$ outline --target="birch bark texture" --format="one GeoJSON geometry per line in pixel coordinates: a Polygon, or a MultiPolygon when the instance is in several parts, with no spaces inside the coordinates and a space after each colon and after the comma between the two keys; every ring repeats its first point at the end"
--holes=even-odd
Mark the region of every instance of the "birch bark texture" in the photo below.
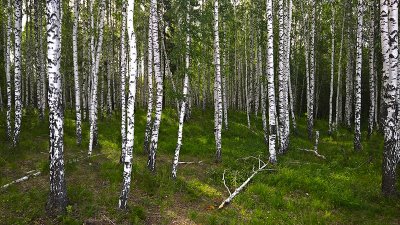
{"type": "Polygon", "coordinates": [[[398,86],[397,81],[397,66],[398,54],[397,50],[398,40],[397,32],[398,26],[398,4],[397,0],[380,0],[380,16],[381,38],[383,61],[383,112],[382,111],[383,119],[384,143],[382,182],[382,191],[385,196],[392,196],[396,194],[396,172],[398,160],[398,146],[397,113],[397,90],[398,86]]]}
{"type": "Polygon", "coordinates": [[[125,93],[126,85],[126,54],[125,45],[126,23],[127,14],[126,9],[126,0],[122,1],[122,17],[121,38],[121,49],[120,54],[121,66],[120,70],[121,82],[121,138],[122,142],[121,151],[121,160],[120,158],[121,163],[124,162],[125,155],[126,149],[126,97],[125,93]]]}
{"type": "MultiPolygon", "coordinates": [[[[6,118],[7,122],[7,131],[6,129],[7,138],[10,142],[12,140],[12,136],[11,115],[12,99],[11,88],[11,76],[10,72],[11,66],[10,54],[11,50],[11,28],[12,30],[11,23],[11,16],[7,16],[7,30],[6,39],[7,37],[6,44],[6,67],[5,65],[6,73],[6,78],[7,106],[6,118]]],[[[11,0],[7,0],[7,7],[8,15],[12,14],[11,13],[11,0]]]]}
{"type": "Polygon", "coordinates": [[[307,121],[308,136],[311,141],[313,137],[314,117],[314,98],[315,92],[314,88],[315,80],[314,81],[315,73],[315,62],[314,64],[315,58],[314,44],[315,40],[315,0],[311,0],[312,13],[311,16],[311,29],[310,50],[310,55],[309,59],[310,63],[309,82],[309,89],[308,96],[309,102],[308,106],[307,121]]]}
{"type": "Polygon", "coordinates": [[[272,0],[267,0],[266,3],[267,30],[267,80],[268,98],[269,106],[268,104],[269,120],[269,148],[268,146],[269,152],[269,162],[273,163],[277,162],[276,153],[276,138],[277,134],[276,117],[275,93],[274,70],[274,54],[273,37],[274,39],[273,30],[273,15],[272,0]]]}
{"type": "Polygon", "coordinates": [[[78,61],[78,32],[79,10],[79,0],[75,0],[74,3],[74,13],[73,34],[73,56],[74,76],[75,98],[76,121],[76,140],[77,144],[81,144],[82,139],[81,118],[80,94],[79,74],[78,61]]]}
{"type": "Polygon", "coordinates": [[[149,146],[151,134],[152,127],[151,127],[153,108],[153,48],[152,27],[152,18],[153,17],[149,16],[149,20],[148,39],[148,68],[147,81],[148,87],[147,92],[148,98],[147,105],[146,126],[145,130],[144,147],[144,152],[148,154],[149,152],[149,146]]]}
{"type": "Polygon", "coordinates": [[[219,33],[219,5],[218,0],[214,0],[214,22],[213,26],[214,38],[214,54],[215,76],[215,85],[214,90],[215,102],[214,104],[216,105],[214,115],[214,120],[215,122],[214,127],[216,146],[216,162],[222,162],[221,150],[222,146],[221,142],[222,136],[221,138],[222,126],[222,96],[221,79],[220,56],[219,33]]]}
{"type": "Polygon", "coordinates": [[[331,28],[331,37],[332,35],[331,44],[331,69],[330,86],[329,105],[329,122],[328,120],[329,126],[329,134],[331,134],[333,130],[333,122],[332,118],[333,104],[334,76],[335,66],[334,62],[335,56],[335,15],[334,6],[332,3],[332,9],[331,28]]]}
{"type": "MultiPolygon", "coordinates": [[[[355,89],[355,110],[354,112],[355,120],[354,149],[359,152],[362,148],[361,143],[361,84],[362,62],[362,53],[363,41],[362,37],[363,21],[363,10],[364,12],[363,0],[358,0],[358,14],[357,33],[357,37],[356,60],[356,66],[355,89]]],[[[396,65],[397,67],[397,60],[396,65]]],[[[396,48],[397,51],[397,45],[396,48]]]]}
{"type": "Polygon", "coordinates": [[[190,24],[190,2],[188,1],[187,11],[186,16],[186,23],[187,29],[186,27],[187,32],[186,37],[186,45],[185,66],[185,72],[183,86],[183,99],[181,104],[181,108],[179,112],[179,119],[178,134],[177,145],[174,156],[173,163],[172,172],[172,176],[175,180],[177,176],[177,169],[179,162],[179,158],[180,150],[182,145],[183,129],[184,120],[186,111],[187,98],[189,82],[189,77],[188,75],[190,63],[190,32],[189,28],[190,24]]]}
{"type": "Polygon", "coordinates": [[[375,89],[376,84],[375,75],[375,39],[374,41],[375,33],[375,3],[371,2],[369,7],[370,11],[370,15],[369,40],[369,80],[370,102],[369,112],[368,125],[368,136],[372,136],[371,135],[374,129],[375,119],[375,94],[376,96],[375,89]]]}
{"type": "Polygon", "coordinates": [[[158,17],[157,4],[157,0],[151,0],[151,7],[152,27],[153,46],[154,60],[154,69],[156,80],[156,89],[157,87],[156,95],[156,99],[155,116],[153,124],[151,140],[148,163],[147,164],[150,171],[154,172],[156,168],[156,154],[158,146],[159,132],[161,122],[163,103],[163,76],[161,72],[160,56],[159,37],[158,33],[159,29],[158,30],[159,24],[158,17]]]}
{"type": "Polygon", "coordinates": [[[89,148],[88,155],[90,156],[95,145],[97,141],[97,116],[98,106],[97,108],[98,102],[97,97],[98,77],[98,73],[100,60],[102,53],[103,31],[104,26],[105,8],[105,0],[102,0],[100,4],[100,13],[99,32],[96,53],[91,55],[95,55],[95,58],[93,58],[92,67],[92,77],[93,81],[92,85],[91,102],[91,121],[89,141],[89,148]]]}
{"type": "Polygon", "coordinates": [[[14,5],[14,37],[15,44],[14,51],[14,86],[15,92],[14,96],[15,106],[15,124],[14,129],[13,146],[15,147],[18,143],[21,129],[22,115],[22,95],[21,91],[22,85],[22,77],[21,66],[22,68],[21,48],[22,36],[21,38],[22,30],[22,0],[15,0],[14,5]]]}
{"type": "Polygon", "coordinates": [[[60,71],[61,47],[60,39],[61,35],[60,10],[60,0],[47,0],[46,4],[47,24],[47,67],[49,87],[48,92],[49,118],[50,139],[49,144],[50,172],[50,193],[47,205],[47,210],[51,213],[57,215],[65,212],[67,204],[67,198],[65,178],[64,168],[63,147],[63,119],[62,96],[62,79],[60,71]]]}
{"type": "Polygon", "coordinates": [[[129,41],[129,64],[128,68],[129,78],[129,89],[127,109],[127,126],[126,149],[126,153],[124,159],[123,186],[119,200],[119,208],[124,209],[126,208],[128,196],[130,190],[132,167],[132,159],[134,144],[134,137],[135,115],[134,113],[135,109],[136,87],[137,69],[137,56],[136,39],[136,35],[134,31],[134,25],[133,21],[134,13],[134,0],[128,0],[128,12],[127,25],[129,41]]]}

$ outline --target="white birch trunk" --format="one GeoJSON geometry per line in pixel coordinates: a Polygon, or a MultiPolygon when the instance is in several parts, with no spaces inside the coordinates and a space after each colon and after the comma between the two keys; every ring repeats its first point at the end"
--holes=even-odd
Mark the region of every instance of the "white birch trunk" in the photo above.
{"type": "Polygon", "coordinates": [[[120,70],[121,74],[120,73],[121,79],[121,138],[122,142],[121,151],[121,157],[120,162],[124,162],[125,155],[126,149],[126,99],[125,94],[126,84],[126,56],[125,45],[126,23],[126,19],[127,15],[126,8],[126,1],[124,0],[122,4],[122,17],[121,38],[121,53],[120,51],[121,66],[120,70]]]}
{"type": "Polygon", "coordinates": [[[22,61],[21,54],[21,50],[22,36],[21,38],[22,30],[22,0],[15,0],[14,5],[14,21],[15,19],[14,28],[15,41],[14,54],[14,84],[15,92],[14,96],[15,102],[15,124],[14,129],[13,146],[17,145],[19,141],[20,132],[21,128],[22,114],[22,95],[21,91],[22,83],[21,85],[22,80],[22,76],[21,65],[22,61]]]}
{"type": "Polygon", "coordinates": [[[329,106],[329,134],[331,134],[333,130],[333,122],[332,118],[333,104],[333,100],[334,80],[334,76],[335,66],[334,62],[335,56],[335,16],[334,5],[332,4],[331,8],[332,6],[331,31],[332,38],[331,45],[331,68],[330,87],[329,106]]]}
{"type": "Polygon", "coordinates": [[[370,100],[368,130],[368,135],[369,137],[372,133],[374,129],[375,119],[375,94],[376,96],[375,89],[376,84],[375,77],[375,61],[374,63],[375,55],[375,43],[374,39],[375,35],[374,28],[375,30],[375,22],[374,13],[375,9],[374,2],[372,2],[369,8],[370,8],[370,17],[369,44],[369,84],[370,100]]]}
{"type": "Polygon", "coordinates": [[[64,168],[63,149],[63,120],[62,97],[62,78],[60,72],[61,45],[60,40],[61,29],[60,16],[60,9],[59,0],[49,0],[46,2],[47,8],[47,61],[47,65],[49,88],[48,98],[49,110],[50,146],[49,150],[50,166],[50,193],[47,205],[47,210],[56,215],[60,214],[65,211],[67,204],[66,188],[64,168]]]}
{"type": "Polygon", "coordinates": [[[314,117],[314,86],[315,80],[314,82],[315,70],[315,62],[314,64],[315,58],[314,50],[315,32],[315,0],[311,0],[312,13],[311,18],[311,31],[310,51],[310,63],[309,84],[309,92],[308,96],[309,100],[308,110],[307,121],[308,136],[311,141],[313,137],[314,117]]]}
{"type": "Polygon", "coordinates": [[[274,54],[273,37],[274,39],[273,30],[273,15],[272,0],[267,0],[266,3],[267,32],[267,76],[268,86],[269,118],[269,161],[274,164],[277,160],[276,155],[276,146],[275,148],[276,142],[277,131],[276,122],[276,116],[275,93],[274,70],[274,54]]]}
{"type": "Polygon", "coordinates": [[[161,73],[160,62],[160,54],[158,29],[159,25],[158,23],[157,0],[151,0],[151,6],[152,28],[153,47],[154,57],[154,69],[156,80],[157,87],[156,96],[156,100],[155,115],[152,132],[150,149],[149,154],[149,159],[147,164],[149,169],[154,172],[156,167],[155,165],[156,161],[156,154],[158,146],[159,132],[161,122],[163,103],[163,78],[161,73]]]}
{"type": "Polygon", "coordinates": [[[216,162],[221,162],[221,141],[222,119],[222,103],[221,82],[221,78],[220,57],[219,34],[219,7],[218,0],[214,0],[214,21],[213,25],[214,25],[213,29],[214,35],[214,54],[215,76],[215,89],[214,87],[215,102],[214,104],[216,105],[214,114],[215,120],[214,128],[216,145],[216,162]]]}
{"type": "Polygon", "coordinates": [[[132,157],[134,145],[134,137],[135,115],[134,111],[135,111],[136,84],[137,70],[137,59],[136,38],[133,21],[134,13],[134,0],[128,0],[128,16],[127,25],[129,41],[129,67],[128,71],[129,75],[129,91],[127,107],[127,126],[126,149],[126,153],[124,159],[123,186],[119,200],[119,209],[125,209],[127,204],[128,195],[130,190],[131,179],[132,165],[132,157]]]}
{"type": "Polygon", "coordinates": [[[92,154],[93,146],[96,144],[97,140],[97,110],[98,112],[97,105],[98,104],[97,97],[98,75],[98,70],[102,51],[103,33],[104,24],[105,10],[105,0],[102,0],[101,3],[100,7],[101,9],[99,27],[99,38],[97,44],[97,46],[96,55],[94,59],[94,63],[92,66],[92,70],[93,82],[92,91],[91,96],[92,94],[92,99],[91,106],[92,104],[91,114],[91,118],[92,122],[90,128],[89,145],[89,149],[88,154],[90,155],[92,154]]]}
{"type": "MultiPolygon", "coordinates": [[[[362,40],[363,18],[363,0],[358,0],[358,15],[357,38],[357,48],[356,67],[355,90],[355,114],[354,112],[355,120],[355,128],[354,145],[354,149],[358,151],[362,150],[361,141],[361,84],[362,62],[362,40]]],[[[397,51],[397,45],[396,48],[397,51]]],[[[397,66],[397,60],[396,63],[397,66]]],[[[397,28],[396,31],[397,33],[397,28]]]]}
{"type": "Polygon", "coordinates": [[[344,29],[344,21],[345,17],[343,14],[342,28],[341,37],[340,50],[339,54],[339,58],[338,65],[339,63],[338,69],[337,86],[336,105],[335,127],[339,127],[338,126],[341,121],[342,115],[342,89],[341,91],[342,84],[342,80],[341,76],[342,72],[342,55],[343,49],[344,29]]]}
{"type": "Polygon", "coordinates": [[[179,114],[179,123],[178,132],[177,147],[176,147],[173,161],[172,172],[172,176],[175,180],[176,179],[177,175],[177,169],[179,162],[179,158],[180,150],[182,145],[183,129],[184,120],[186,111],[187,97],[189,83],[189,79],[188,72],[190,64],[190,36],[189,32],[190,16],[189,17],[190,9],[190,3],[188,2],[187,8],[186,19],[187,25],[186,23],[187,28],[186,41],[186,48],[185,67],[185,71],[183,87],[183,99],[181,104],[181,108],[179,114]]]}
{"type": "Polygon", "coordinates": [[[81,144],[82,139],[81,120],[81,116],[80,95],[80,86],[79,82],[78,53],[78,42],[77,40],[78,36],[78,32],[79,10],[78,12],[79,4],[79,0],[74,0],[74,13],[73,34],[73,53],[74,75],[75,95],[75,99],[76,121],[76,135],[77,141],[76,139],[77,144],[81,144]]]}
{"type": "Polygon", "coordinates": [[[397,94],[397,64],[398,56],[397,49],[394,48],[398,41],[397,34],[397,28],[398,4],[396,0],[380,0],[380,16],[381,38],[383,61],[383,88],[384,92],[383,99],[383,119],[384,141],[383,174],[382,172],[382,191],[385,196],[391,196],[396,194],[396,174],[397,160],[396,153],[398,146],[398,133],[396,120],[397,108],[396,102],[397,94]]]}
{"type": "Polygon", "coordinates": [[[7,0],[7,9],[8,13],[7,22],[7,34],[6,39],[7,37],[6,44],[6,68],[5,66],[6,72],[5,70],[6,76],[6,82],[7,102],[7,110],[6,114],[7,126],[6,135],[7,133],[7,138],[10,142],[12,140],[12,136],[11,117],[12,97],[11,90],[11,76],[10,72],[11,66],[10,56],[11,48],[11,28],[12,30],[11,23],[11,0],[7,0]]]}
{"type": "Polygon", "coordinates": [[[152,29],[152,16],[149,16],[149,20],[148,39],[148,66],[147,83],[148,87],[147,91],[148,99],[147,109],[146,122],[145,134],[144,143],[144,153],[149,153],[149,146],[152,128],[151,127],[153,108],[153,50],[152,29]]]}

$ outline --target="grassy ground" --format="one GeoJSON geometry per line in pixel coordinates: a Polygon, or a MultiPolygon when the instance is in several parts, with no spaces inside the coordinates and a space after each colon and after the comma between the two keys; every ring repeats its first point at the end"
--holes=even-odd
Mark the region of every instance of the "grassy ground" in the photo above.
{"type": "MultiPolygon", "coordinates": [[[[42,175],[12,186],[0,191],[0,224],[7,224],[114,224],[295,224],[400,224],[400,199],[385,199],[380,193],[382,151],[383,147],[382,136],[376,133],[368,140],[363,140],[363,151],[358,153],[353,151],[353,134],[341,128],[332,138],[326,134],[327,126],[326,121],[316,121],[316,129],[321,131],[319,153],[326,156],[326,160],[321,159],[309,152],[299,151],[298,148],[312,148],[313,143],[307,140],[305,120],[300,119],[298,133],[291,136],[290,151],[285,155],[279,156],[277,165],[272,166],[276,171],[259,173],[245,190],[234,199],[232,203],[222,210],[215,209],[228,196],[221,180],[224,169],[229,186],[233,189],[242,183],[250,175],[253,165],[258,166],[256,161],[239,159],[248,156],[259,156],[266,157],[266,148],[264,143],[260,119],[252,120],[252,130],[246,128],[245,114],[230,112],[229,130],[223,132],[223,162],[219,165],[214,163],[213,115],[211,111],[205,113],[194,111],[192,118],[185,126],[181,161],[203,161],[202,164],[179,165],[178,178],[175,182],[170,177],[172,156],[176,146],[177,122],[175,112],[167,109],[163,115],[160,134],[160,139],[156,173],[152,174],[147,171],[146,164],[147,157],[143,154],[143,141],[145,121],[145,113],[138,110],[136,122],[133,177],[128,211],[117,210],[118,198],[122,181],[122,167],[118,162],[120,147],[120,116],[115,114],[110,120],[104,119],[99,124],[99,137],[100,145],[94,152],[95,157],[85,159],[88,143],[88,126],[86,122],[83,127],[84,135],[82,146],[76,146],[73,115],[68,112],[65,123],[65,146],[66,174],[69,202],[66,215],[55,218],[47,217],[45,207],[48,194],[48,123],[39,121],[34,113],[24,115],[20,145],[14,149],[7,148],[4,132],[0,132],[0,186],[23,176],[27,171],[38,169],[42,171],[42,175]],[[78,162],[73,162],[78,158],[83,158],[78,162]]],[[[5,120],[0,119],[0,130],[5,131],[5,120]]]]}

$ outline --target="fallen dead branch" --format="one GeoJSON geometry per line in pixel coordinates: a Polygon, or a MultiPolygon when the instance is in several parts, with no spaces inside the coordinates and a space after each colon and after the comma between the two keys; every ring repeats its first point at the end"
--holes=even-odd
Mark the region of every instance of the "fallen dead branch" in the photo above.
{"type": "MultiPolygon", "coordinates": [[[[1,185],[1,189],[4,189],[8,187],[13,184],[19,183],[27,180],[33,177],[39,176],[41,173],[41,171],[37,170],[32,170],[27,172],[26,171],[26,176],[20,178],[2,186],[1,185]]],[[[66,161],[66,164],[69,164],[81,161],[81,160],[85,160],[85,159],[94,157],[102,155],[104,155],[104,153],[101,153],[103,154],[99,154],[90,156],[81,157],[66,161]]]]}
{"type": "Polygon", "coordinates": [[[202,164],[203,162],[204,161],[193,162],[195,161],[191,162],[178,162],[178,164],[202,164]]]}
{"type": "Polygon", "coordinates": [[[273,171],[276,169],[266,169],[268,163],[263,162],[260,158],[261,157],[257,158],[253,156],[248,157],[242,159],[244,159],[244,160],[252,158],[257,159],[259,165],[257,170],[254,170],[254,166],[253,168],[253,172],[248,179],[241,184],[238,188],[237,187],[233,193],[232,193],[229,188],[226,184],[225,175],[226,170],[224,170],[223,177],[222,176],[223,183],[229,194],[229,197],[222,202],[218,208],[218,209],[222,209],[225,205],[229,204],[233,199],[235,197],[241,192],[252,179],[255,175],[262,171],[273,171]]]}
{"type": "Polygon", "coordinates": [[[9,183],[2,186],[1,188],[4,189],[8,187],[13,184],[22,182],[23,181],[27,180],[32,177],[35,177],[41,174],[41,172],[40,171],[32,170],[33,171],[28,171],[26,176],[20,178],[9,183]]]}
{"type": "Polygon", "coordinates": [[[319,131],[316,131],[316,138],[314,146],[314,150],[304,149],[298,149],[302,151],[312,152],[318,157],[323,158],[321,159],[326,159],[325,156],[322,155],[318,153],[319,136],[319,131]]]}

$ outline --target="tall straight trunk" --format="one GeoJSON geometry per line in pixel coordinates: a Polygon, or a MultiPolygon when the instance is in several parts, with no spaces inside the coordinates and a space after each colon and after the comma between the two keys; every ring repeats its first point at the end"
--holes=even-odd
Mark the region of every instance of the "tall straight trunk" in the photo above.
{"type": "Polygon", "coordinates": [[[283,0],[279,0],[278,3],[279,42],[278,49],[278,80],[279,88],[278,86],[279,94],[278,92],[279,116],[279,133],[281,134],[280,143],[279,153],[282,154],[287,151],[289,143],[289,127],[288,88],[288,81],[289,71],[288,64],[289,62],[288,57],[289,51],[288,46],[289,38],[289,20],[289,7],[285,7],[283,0]]]}
{"type": "Polygon", "coordinates": [[[98,104],[97,97],[98,75],[98,74],[100,59],[102,50],[103,34],[104,23],[105,9],[105,0],[102,0],[100,4],[101,11],[100,15],[99,30],[99,38],[97,44],[97,46],[96,55],[94,59],[94,63],[92,66],[92,73],[93,79],[91,106],[91,120],[92,120],[90,128],[89,145],[89,150],[87,154],[92,155],[93,145],[94,147],[97,141],[97,110],[98,112],[97,105],[98,104]]]}
{"type": "Polygon", "coordinates": [[[383,101],[383,112],[384,148],[384,154],[382,168],[382,191],[385,196],[392,196],[396,194],[396,172],[398,160],[396,154],[398,144],[397,113],[397,107],[396,103],[397,93],[397,62],[398,58],[397,47],[398,42],[397,31],[398,26],[397,22],[398,10],[398,4],[396,0],[380,0],[380,16],[381,38],[383,61],[383,81],[382,86],[384,90],[383,101]]]}
{"type": "MultiPolygon", "coordinates": [[[[223,70],[224,72],[222,74],[222,89],[223,107],[223,117],[226,131],[227,129],[228,131],[228,109],[227,94],[227,90],[228,88],[226,82],[227,65],[226,61],[227,61],[226,47],[227,48],[226,44],[226,40],[224,42],[224,48],[225,48],[223,52],[223,70]]],[[[225,39],[226,39],[226,35],[225,34],[225,39]]],[[[224,29],[225,31],[225,27],[224,25],[224,29]]]]}
{"type": "Polygon", "coordinates": [[[172,177],[175,179],[177,176],[177,169],[179,162],[179,158],[180,150],[182,145],[183,127],[184,120],[185,116],[187,100],[187,96],[189,83],[189,77],[188,75],[190,63],[190,36],[189,32],[190,20],[189,12],[190,14],[190,5],[189,1],[187,6],[186,21],[187,30],[186,39],[186,46],[185,67],[185,71],[183,87],[183,99],[181,104],[181,108],[179,114],[179,123],[178,132],[177,147],[176,147],[173,161],[172,172],[172,177]]]}
{"type": "Polygon", "coordinates": [[[77,144],[81,144],[82,139],[81,120],[81,116],[80,95],[80,90],[78,66],[78,42],[77,40],[78,36],[78,32],[79,10],[78,12],[79,4],[79,0],[75,0],[74,3],[74,13],[73,34],[73,53],[74,75],[75,95],[75,99],[76,121],[76,135],[77,141],[76,139],[77,144]]]}
{"type": "Polygon", "coordinates": [[[290,125],[290,120],[289,113],[291,114],[292,120],[293,129],[296,130],[296,120],[294,112],[294,97],[292,92],[291,81],[291,70],[290,66],[291,56],[291,43],[292,21],[292,11],[293,5],[292,0],[289,0],[288,6],[287,11],[288,9],[287,22],[287,29],[286,34],[287,32],[286,39],[287,37],[286,44],[286,63],[285,61],[286,66],[286,70],[287,82],[286,84],[288,92],[286,93],[286,97],[285,102],[286,100],[287,109],[285,113],[285,125],[286,145],[286,152],[289,145],[290,125]]]}
{"type": "Polygon", "coordinates": [[[129,42],[129,67],[128,71],[129,75],[129,91],[127,107],[127,126],[126,149],[126,153],[124,159],[123,186],[119,200],[119,209],[125,209],[127,204],[127,200],[130,189],[131,180],[132,164],[132,158],[134,143],[135,110],[136,85],[137,69],[137,59],[136,38],[133,21],[134,13],[134,0],[128,0],[128,19],[127,23],[129,42]]]}
{"type": "Polygon", "coordinates": [[[214,0],[214,25],[213,29],[214,33],[214,53],[215,75],[215,84],[214,90],[215,100],[214,104],[216,105],[214,114],[215,122],[214,127],[216,146],[216,162],[220,162],[222,160],[221,155],[221,141],[222,119],[222,107],[221,78],[220,57],[219,34],[219,7],[218,0],[214,0]]]}
{"type": "Polygon", "coordinates": [[[10,142],[12,140],[12,136],[11,117],[12,97],[11,90],[11,76],[10,72],[11,66],[10,56],[11,48],[11,28],[12,30],[11,23],[11,0],[7,0],[7,9],[8,13],[7,22],[6,46],[6,63],[5,70],[6,68],[5,74],[6,72],[6,82],[7,102],[7,110],[6,114],[7,126],[6,135],[7,133],[7,138],[10,142]]]}
{"type": "Polygon", "coordinates": [[[274,54],[273,37],[274,39],[273,30],[273,15],[272,0],[267,0],[266,3],[267,30],[267,77],[268,85],[269,119],[269,162],[274,163],[277,161],[276,156],[276,148],[275,146],[277,133],[276,120],[276,110],[275,99],[274,64],[274,54]]]}
{"type": "Polygon", "coordinates": [[[314,88],[315,80],[314,82],[315,70],[315,62],[314,64],[315,58],[314,50],[315,32],[315,0],[311,0],[312,13],[311,18],[311,31],[310,50],[310,64],[309,85],[309,95],[308,93],[309,102],[308,109],[309,107],[307,118],[307,124],[308,136],[311,141],[313,137],[314,117],[314,88]]]}
{"type": "Polygon", "coordinates": [[[335,56],[335,15],[334,6],[332,3],[332,9],[331,28],[331,33],[332,37],[331,46],[331,68],[330,87],[329,107],[329,134],[331,134],[333,130],[333,122],[332,118],[333,104],[334,81],[334,76],[335,66],[334,62],[335,56]]]}
{"type": "Polygon", "coordinates": [[[342,80],[341,76],[342,72],[342,56],[343,50],[344,30],[344,22],[345,16],[343,15],[342,27],[341,38],[340,48],[338,65],[338,69],[337,86],[336,105],[336,110],[335,123],[336,127],[338,126],[341,121],[342,117],[342,89],[341,91],[342,84],[342,80]]]}
{"type": "Polygon", "coordinates": [[[111,81],[112,65],[113,61],[112,60],[108,60],[107,63],[107,116],[110,117],[112,113],[112,109],[111,94],[111,81]]]}
{"type": "MultiPolygon", "coordinates": [[[[250,95],[251,88],[249,88],[249,83],[251,83],[251,77],[249,82],[248,60],[247,59],[247,45],[246,41],[247,37],[247,34],[245,34],[244,53],[245,57],[244,61],[245,69],[245,95],[246,107],[247,125],[249,129],[251,128],[250,115],[251,109],[251,105],[250,107],[251,102],[250,98],[251,94],[250,95]]],[[[251,74],[251,70],[250,68],[250,72],[251,74]]]]}
{"type": "Polygon", "coordinates": [[[121,137],[122,141],[121,152],[121,157],[119,161],[124,162],[125,155],[126,149],[126,107],[125,90],[126,86],[125,82],[126,78],[126,56],[125,45],[126,23],[126,19],[127,15],[126,8],[126,0],[124,0],[122,4],[122,17],[121,38],[120,63],[121,65],[120,71],[121,81],[121,137]]]}
{"type": "Polygon", "coordinates": [[[148,99],[147,104],[147,109],[146,124],[144,142],[144,153],[149,153],[149,146],[152,128],[151,127],[153,108],[153,50],[152,29],[152,16],[149,16],[149,20],[148,39],[148,65],[147,84],[148,86],[147,91],[147,95],[148,99]]]}
{"type": "Polygon", "coordinates": [[[15,9],[14,16],[15,21],[14,28],[15,41],[14,54],[14,67],[15,95],[14,94],[15,102],[15,120],[14,133],[13,146],[17,145],[19,141],[20,132],[21,128],[22,114],[22,95],[21,90],[22,84],[21,86],[22,78],[21,65],[22,61],[21,54],[21,50],[22,36],[21,38],[22,30],[22,0],[15,0],[14,11],[15,9]]]}
{"type": "MultiPolygon", "coordinates": [[[[358,151],[362,150],[361,141],[361,84],[362,62],[362,39],[363,17],[363,0],[358,0],[358,8],[357,43],[357,48],[356,67],[355,90],[355,126],[354,145],[354,149],[358,151]]],[[[397,52],[397,45],[396,50],[397,52]]],[[[397,60],[396,65],[397,67],[397,60]]],[[[396,31],[397,33],[397,28],[396,31]]]]}
{"type": "Polygon", "coordinates": [[[375,119],[375,94],[376,96],[375,89],[376,84],[375,75],[375,44],[374,40],[375,34],[374,30],[375,28],[375,16],[374,18],[375,6],[373,1],[371,4],[370,2],[370,16],[369,43],[369,82],[370,102],[368,124],[368,136],[372,136],[371,135],[374,129],[375,119]]]}
{"type": "Polygon", "coordinates": [[[161,122],[163,103],[163,77],[161,73],[160,54],[158,28],[159,26],[158,21],[157,0],[151,0],[151,6],[152,28],[153,47],[154,57],[154,69],[156,80],[156,89],[157,87],[156,95],[156,99],[155,116],[153,124],[152,132],[150,149],[149,154],[149,159],[147,164],[149,169],[154,172],[156,167],[155,165],[156,161],[156,154],[158,146],[159,132],[161,122]]]}
{"type": "Polygon", "coordinates": [[[64,167],[63,148],[63,125],[62,92],[62,78],[60,72],[61,45],[60,40],[61,29],[60,16],[60,9],[59,0],[49,0],[46,2],[47,22],[47,65],[49,88],[48,99],[49,109],[50,147],[49,151],[50,165],[50,193],[47,205],[47,209],[51,214],[56,215],[64,213],[67,205],[67,198],[64,167]]]}

